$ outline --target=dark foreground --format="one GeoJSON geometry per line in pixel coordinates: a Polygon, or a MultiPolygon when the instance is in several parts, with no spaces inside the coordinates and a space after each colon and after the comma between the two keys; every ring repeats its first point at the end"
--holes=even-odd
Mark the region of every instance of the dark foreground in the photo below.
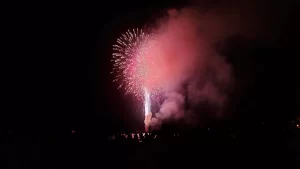
{"type": "Polygon", "coordinates": [[[157,133],[141,141],[128,138],[116,137],[113,141],[111,138],[74,134],[68,137],[54,138],[47,138],[48,140],[37,142],[28,137],[8,137],[1,143],[1,164],[0,168],[99,168],[139,168],[143,169],[148,168],[209,168],[232,167],[240,168],[249,167],[275,167],[280,165],[286,168],[294,168],[300,161],[300,147],[299,130],[285,130],[251,131],[244,132],[236,131],[211,131],[199,131],[189,132],[173,133],[157,133]],[[156,138],[152,137],[157,134],[156,138]]]}

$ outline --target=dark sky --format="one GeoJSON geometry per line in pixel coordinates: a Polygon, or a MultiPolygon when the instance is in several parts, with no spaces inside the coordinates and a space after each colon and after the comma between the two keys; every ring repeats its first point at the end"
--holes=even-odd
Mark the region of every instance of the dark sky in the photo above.
{"type": "MultiPolygon", "coordinates": [[[[2,125],[6,128],[12,128],[22,133],[30,132],[51,134],[55,135],[67,133],[73,128],[80,132],[89,133],[118,131],[123,128],[128,130],[143,129],[143,117],[130,106],[130,97],[124,97],[122,92],[118,91],[112,82],[112,77],[109,73],[111,69],[111,47],[117,37],[126,30],[130,28],[141,27],[146,23],[152,22],[154,18],[161,14],[163,9],[171,7],[183,7],[187,4],[195,4],[195,2],[190,3],[173,1],[156,3],[152,1],[131,1],[120,3],[116,1],[109,1],[97,4],[79,4],[43,5],[42,9],[15,13],[9,24],[8,42],[11,46],[4,77],[5,89],[5,110],[1,114],[2,125]]],[[[287,1],[277,4],[266,1],[263,7],[253,8],[251,17],[255,18],[259,17],[255,10],[265,9],[269,12],[265,15],[273,21],[265,28],[274,34],[273,38],[260,37],[250,41],[238,35],[225,39],[220,48],[220,52],[228,57],[234,68],[237,82],[242,86],[236,89],[230,109],[236,121],[245,121],[249,123],[266,119],[273,121],[294,117],[299,111],[299,80],[297,59],[299,39],[298,6],[297,1],[287,1]]],[[[224,7],[229,4],[222,1],[210,1],[210,3],[205,2],[197,3],[208,9],[224,7]]]]}

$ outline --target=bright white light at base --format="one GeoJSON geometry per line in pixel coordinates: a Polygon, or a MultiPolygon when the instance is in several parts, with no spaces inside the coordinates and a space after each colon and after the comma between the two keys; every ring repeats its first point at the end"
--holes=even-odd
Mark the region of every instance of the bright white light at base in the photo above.
{"type": "Polygon", "coordinates": [[[144,89],[144,101],[145,115],[148,115],[150,112],[151,103],[150,102],[150,95],[147,89],[145,87],[144,89]]]}

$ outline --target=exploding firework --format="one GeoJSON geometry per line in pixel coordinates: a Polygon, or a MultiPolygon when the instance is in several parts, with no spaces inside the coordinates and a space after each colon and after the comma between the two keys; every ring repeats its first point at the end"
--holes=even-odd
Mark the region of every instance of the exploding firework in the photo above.
{"type": "Polygon", "coordinates": [[[151,46],[148,42],[152,39],[152,35],[144,32],[140,29],[134,29],[131,31],[129,30],[119,38],[118,37],[117,42],[113,47],[114,52],[113,55],[113,69],[112,73],[116,74],[115,78],[113,81],[118,83],[118,88],[125,88],[125,94],[130,93],[140,99],[144,99],[144,91],[146,88],[151,95],[157,94],[160,88],[157,84],[156,77],[151,74],[153,71],[151,65],[155,64],[149,54],[151,46]]]}
{"type": "Polygon", "coordinates": [[[130,93],[134,94],[136,96],[141,96],[141,93],[143,93],[144,83],[146,76],[147,71],[145,69],[146,63],[145,59],[145,55],[147,52],[147,47],[146,45],[147,41],[150,37],[150,35],[138,29],[133,29],[132,31],[128,31],[119,38],[117,40],[117,44],[113,45],[113,51],[114,49],[113,58],[113,72],[111,73],[116,73],[116,78],[112,81],[119,82],[118,89],[124,86],[125,90],[125,94],[130,93]]]}
{"type": "Polygon", "coordinates": [[[153,76],[153,72],[152,65],[155,64],[152,59],[149,53],[151,49],[149,42],[153,37],[152,35],[144,32],[140,29],[134,29],[131,31],[129,30],[119,38],[118,37],[117,42],[113,47],[114,52],[113,55],[113,69],[112,73],[116,74],[114,81],[119,83],[118,89],[123,87],[125,90],[125,94],[130,93],[137,97],[139,99],[143,99],[144,103],[145,123],[146,126],[149,126],[150,121],[151,117],[151,106],[150,95],[156,95],[160,88],[157,84],[156,76],[153,76]]]}

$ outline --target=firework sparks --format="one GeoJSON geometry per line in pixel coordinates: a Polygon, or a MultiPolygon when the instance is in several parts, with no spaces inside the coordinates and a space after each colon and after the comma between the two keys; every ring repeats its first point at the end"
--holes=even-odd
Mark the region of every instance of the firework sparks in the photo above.
{"type": "Polygon", "coordinates": [[[146,116],[149,112],[150,114],[151,109],[150,111],[151,105],[150,98],[150,94],[149,94],[147,89],[145,87],[144,92],[144,102],[145,114],[146,116]]]}
{"type": "Polygon", "coordinates": [[[136,96],[141,96],[141,95],[146,77],[147,76],[145,56],[147,49],[146,43],[150,36],[150,35],[145,33],[141,30],[137,29],[133,29],[132,31],[128,31],[119,38],[117,40],[117,44],[113,45],[113,51],[114,49],[113,58],[113,72],[111,73],[116,73],[116,78],[112,81],[119,82],[118,89],[124,87],[126,92],[124,94],[131,93],[136,96]]]}
{"type": "Polygon", "coordinates": [[[153,36],[144,32],[140,29],[134,29],[131,31],[129,30],[119,38],[118,37],[117,42],[113,47],[114,52],[113,55],[113,71],[111,72],[116,74],[115,78],[112,82],[116,82],[119,84],[118,88],[125,88],[125,94],[130,93],[137,97],[139,99],[143,99],[144,103],[145,119],[145,125],[148,126],[152,115],[151,112],[151,105],[150,94],[155,97],[159,92],[160,87],[157,84],[157,77],[153,75],[153,64],[155,64],[149,53],[151,46],[148,42],[150,41],[153,36]]]}
{"type": "Polygon", "coordinates": [[[119,84],[118,89],[123,88],[125,89],[125,94],[130,93],[140,99],[144,99],[144,91],[146,87],[148,91],[151,95],[157,94],[160,88],[158,85],[156,77],[151,74],[153,72],[152,68],[154,63],[149,53],[151,46],[148,42],[152,39],[152,35],[144,32],[140,29],[134,29],[131,31],[129,30],[119,38],[118,37],[117,42],[113,47],[114,52],[113,55],[113,71],[111,72],[116,74],[115,78],[112,82],[116,82],[119,84]]]}
{"type": "Polygon", "coordinates": [[[145,131],[148,132],[149,130],[150,123],[152,115],[151,110],[151,106],[150,95],[147,89],[148,88],[144,88],[144,100],[145,118],[144,122],[145,126],[145,131]]]}

